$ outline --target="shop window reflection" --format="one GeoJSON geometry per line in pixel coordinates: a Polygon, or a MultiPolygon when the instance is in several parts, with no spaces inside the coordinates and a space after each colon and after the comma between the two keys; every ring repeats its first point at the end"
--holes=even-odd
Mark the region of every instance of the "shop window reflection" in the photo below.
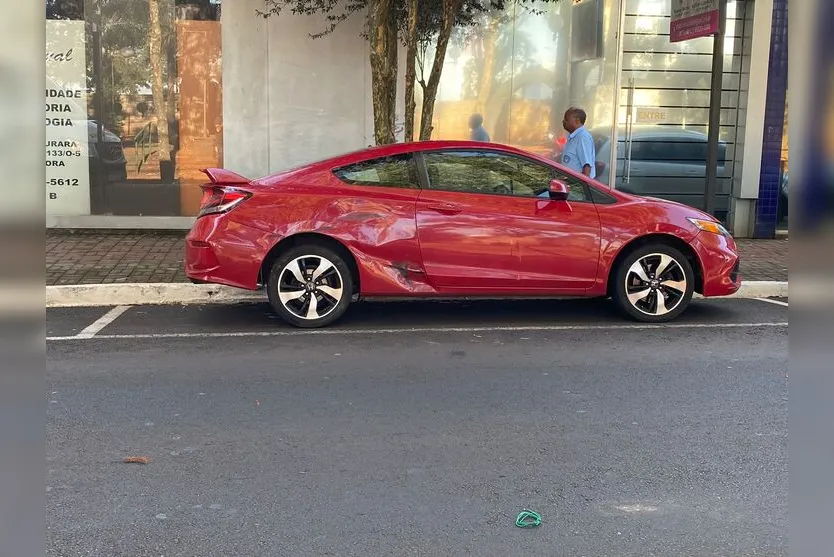
{"type": "MultiPolygon", "coordinates": [[[[615,101],[616,18],[611,18],[616,6],[613,0],[584,0],[577,9],[572,2],[540,3],[529,5],[510,4],[503,13],[484,15],[477,26],[455,30],[452,42],[455,53],[448,56],[443,71],[434,116],[434,139],[464,139],[469,137],[469,116],[476,113],[483,116],[484,126],[492,141],[516,146],[539,155],[559,160],[566,133],[562,128],[562,116],[569,106],[582,106],[588,114],[588,124],[612,131],[615,101]],[[583,38],[583,53],[572,53],[573,11],[580,8],[602,13],[602,36],[583,38]]],[[[595,30],[599,21],[594,19],[595,30]]]]}
{"type": "Polygon", "coordinates": [[[222,165],[222,103],[220,7],[208,0],[108,0],[86,0],[88,84],[88,111],[91,121],[100,122],[106,142],[96,141],[96,149],[107,152],[121,151],[124,169],[120,172],[102,172],[91,167],[91,213],[106,215],[189,216],[196,215],[200,201],[201,168],[222,165]],[[153,45],[154,30],[159,30],[161,47],[156,61],[153,45]],[[158,20],[152,17],[151,4],[158,6],[158,20]],[[162,79],[155,79],[154,67],[158,67],[162,79]],[[161,94],[154,90],[161,81],[161,94]]]}
{"type": "MultiPolygon", "coordinates": [[[[665,198],[702,208],[705,202],[706,150],[709,116],[713,38],[700,38],[672,44],[669,36],[671,5],[663,0],[626,0],[623,39],[622,88],[619,92],[619,128],[615,165],[611,172],[615,187],[640,194],[665,198]]],[[[727,8],[726,37],[724,43],[723,88],[719,135],[720,139],[715,216],[726,217],[735,169],[738,113],[740,93],[747,86],[742,69],[743,48],[752,31],[752,10],[747,10],[747,2],[729,1],[727,8]]],[[[605,147],[607,155],[611,152],[610,145],[605,147]]]]}

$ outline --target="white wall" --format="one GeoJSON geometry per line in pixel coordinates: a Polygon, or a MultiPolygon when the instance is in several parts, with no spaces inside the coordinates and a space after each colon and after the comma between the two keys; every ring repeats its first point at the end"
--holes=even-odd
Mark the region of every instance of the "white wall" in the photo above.
{"type": "Polygon", "coordinates": [[[749,73],[743,76],[746,82],[746,100],[744,106],[746,110],[740,114],[739,125],[744,131],[744,141],[742,159],[743,167],[733,193],[741,199],[757,199],[759,194],[759,186],[764,135],[764,123],[767,94],[767,88],[773,7],[773,0],[756,0],[750,7],[755,8],[752,20],[752,30],[750,44],[749,73]]]}
{"type": "MultiPolygon", "coordinates": [[[[308,36],[325,28],[325,22],[319,17],[283,15],[265,20],[255,15],[255,9],[263,7],[263,0],[236,0],[222,6],[224,167],[250,177],[258,177],[304,163],[366,147],[373,143],[373,127],[368,44],[359,36],[364,20],[361,13],[342,23],[332,35],[313,40],[308,36]]],[[[399,80],[398,117],[402,114],[402,80],[399,80]]]]}
{"type": "Polygon", "coordinates": [[[266,21],[254,15],[258,0],[239,0],[223,5],[221,18],[223,102],[223,165],[247,176],[259,176],[265,174],[269,168],[267,112],[267,79],[268,75],[267,28],[266,21]]]}

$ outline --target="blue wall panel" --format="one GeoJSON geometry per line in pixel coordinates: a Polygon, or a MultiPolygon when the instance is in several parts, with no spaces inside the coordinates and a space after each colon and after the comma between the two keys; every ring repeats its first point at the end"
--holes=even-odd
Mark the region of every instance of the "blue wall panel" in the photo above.
{"type": "Polygon", "coordinates": [[[764,140],[759,185],[759,191],[754,232],[755,238],[771,238],[775,236],[778,217],[777,207],[780,193],[780,170],[785,108],[788,80],[788,0],[774,0],[773,6],[771,40],[764,126],[764,140]]]}

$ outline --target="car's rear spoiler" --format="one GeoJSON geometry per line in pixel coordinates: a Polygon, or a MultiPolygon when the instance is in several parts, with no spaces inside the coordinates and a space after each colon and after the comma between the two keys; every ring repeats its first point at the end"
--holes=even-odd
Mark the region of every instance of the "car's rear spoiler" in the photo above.
{"type": "Polygon", "coordinates": [[[233,172],[219,168],[207,168],[202,170],[208,177],[212,184],[249,184],[251,180],[233,172]]]}

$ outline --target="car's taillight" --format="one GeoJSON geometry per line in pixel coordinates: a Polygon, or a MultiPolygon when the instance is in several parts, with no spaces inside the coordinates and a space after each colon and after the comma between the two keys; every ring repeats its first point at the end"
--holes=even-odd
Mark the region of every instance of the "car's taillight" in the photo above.
{"type": "Polygon", "coordinates": [[[198,216],[202,216],[210,214],[224,213],[232,209],[253,195],[250,192],[227,186],[221,186],[208,184],[203,186],[203,195],[198,216]]]}

